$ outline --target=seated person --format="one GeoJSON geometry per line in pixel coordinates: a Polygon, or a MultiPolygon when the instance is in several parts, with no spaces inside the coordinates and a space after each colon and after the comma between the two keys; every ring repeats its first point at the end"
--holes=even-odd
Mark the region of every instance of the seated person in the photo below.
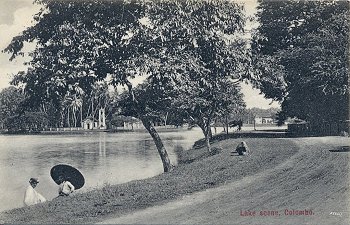
{"type": "Polygon", "coordinates": [[[75,190],[75,188],[69,181],[65,180],[61,177],[60,180],[62,181],[60,185],[59,184],[59,188],[58,193],[59,191],[59,196],[67,196],[75,190]]]}
{"type": "Polygon", "coordinates": [[[237,153],[240,155],[247,155],[251,152],[250,151],[246,143],[247,142],[242,141],[236,148],[237,153]]]}
{"type": "Polygon", "coordinates": [[[44,197],[35,190],[34,189],[37,185],[39,182],[38,178],[30,178],[29,182],[30,184],[27,188],[25,193],[24,200],[24,204],[27,206],[33,205],[38,203],[45,202],[46,200],[44,197]]]}

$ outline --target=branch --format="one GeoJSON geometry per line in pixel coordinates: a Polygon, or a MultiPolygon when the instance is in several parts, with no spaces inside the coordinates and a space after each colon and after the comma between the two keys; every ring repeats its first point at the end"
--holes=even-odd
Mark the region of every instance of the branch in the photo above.
{"type": "Polygon", "coordinates": [[[137,103],[138,103],[135,97],[135,95],[133,89],[132,84],[129,80],[125,79],[125,84],[127,85],[129,94],[131,98],[132,102],[137,103]]]}

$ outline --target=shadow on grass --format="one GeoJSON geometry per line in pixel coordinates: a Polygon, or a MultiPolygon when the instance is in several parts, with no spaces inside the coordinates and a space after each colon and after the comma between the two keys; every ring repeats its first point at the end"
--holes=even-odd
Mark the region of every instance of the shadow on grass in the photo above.
{"type": "Polygon", "coordinates": [[[231,156],[244,157],[248,157],[245,155],[239,155],[238,152],[234,151],[235,152],[231,152],[230,155],[231,156]]]}
{"type": "MultiPolygon", "coordinates": [[[[210,139],[210,144],[214,143],[228,139],[247,138],[283,138],[288,137],[288,136],[286,132],[276,132],[258,131],[254,131],[252,132],[246,132],[228,133],[230,134],[223,133],[215,135],[210,139]]],[[[194,143],[193,148],[201,148],[205,146],[205,139],[203,138],[194,143]]]]}
{"type": "Polygon", "coordinates": [[[350,152],[350,146],[341,146],[336,149],[328,150],[331,152],[350,152]]]}
{"type": "Polygon", "coordinates": [[[196,148],[198,149],[193,149],[190,151],[185,151],[183,147],[181,146],[175,146],[175,148],[174,150],[177,157],[178,164],[189,164],[196,161],[201,160],[205,158],[219,154],[222,150],[221,148],[217,147],[212,147],[211,152],[205,151],[203,151],[203,149],[196,148]]]}

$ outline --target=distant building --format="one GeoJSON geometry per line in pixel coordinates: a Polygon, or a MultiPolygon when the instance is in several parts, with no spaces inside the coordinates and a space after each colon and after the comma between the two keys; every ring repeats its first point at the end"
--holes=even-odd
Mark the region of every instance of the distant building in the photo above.
{"type": "Polygon", "coordinates": [[[90,118],[85,118],[87,119],[83,120],[83,125],[82,125],[84,129],[89,130],[95,129],[99,126],[98,125],[97,121],[95,121],[90,118]]]}
{"type": "Polygon", "coordinates": [[[261,117],[257,116],[259,117],[255,117],[255,124],[272,124],[274,123],[274,119],[270,117],[261,117]]]}
{"type": "Polygon", "coordinates": [[[132,120],[130,121],[124,121],[123,124],[123,128],[129,130],[139,129],[143,129],[144,127],[141,121],[136,118],[132,117],[132,120]]]}
{"type": "Polygon", "coordinates": [[[92,119],[93,118],[89,117],[84,120],[83,119],[82,125],[83,129],[89,130],[96,129],[104,129],[108,128],[106,127],[105,110],[105,109],[99,109],[98,119],[97,121],[92,119]]]}

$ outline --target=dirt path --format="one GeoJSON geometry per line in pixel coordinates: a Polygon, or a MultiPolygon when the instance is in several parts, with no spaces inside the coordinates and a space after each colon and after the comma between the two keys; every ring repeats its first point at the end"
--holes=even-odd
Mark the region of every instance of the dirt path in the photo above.
{"type": "Polygon", "coordinates": [[[258,174],[246,177],[241,180],[224,185],[219,187],[196,193],[166,204],[148,208],[128,215],[103,221],[106,224],[142,224],[225,224],[318,224],[332,225],[349,224],[350,219],[349,214],[350,190],[349,183],[349,152],[329,152],[336,146],[342,146],[349,145],[349,139],[340,137],[324,137],[322,138],[302,138],[292,139],[300,148],[299,152],[282,164],[258,174]],[[287,209],[289,213],[293,210],[312,210],[312,215],[285,215],[287,209]],[[241,212],[248,210],[256,215],[242,216],[241,212]],[[268,211],[273,211],[273,215],[268,215],[268,211]],[[265,215],[260,215],[261,211],[265,215]]]}

